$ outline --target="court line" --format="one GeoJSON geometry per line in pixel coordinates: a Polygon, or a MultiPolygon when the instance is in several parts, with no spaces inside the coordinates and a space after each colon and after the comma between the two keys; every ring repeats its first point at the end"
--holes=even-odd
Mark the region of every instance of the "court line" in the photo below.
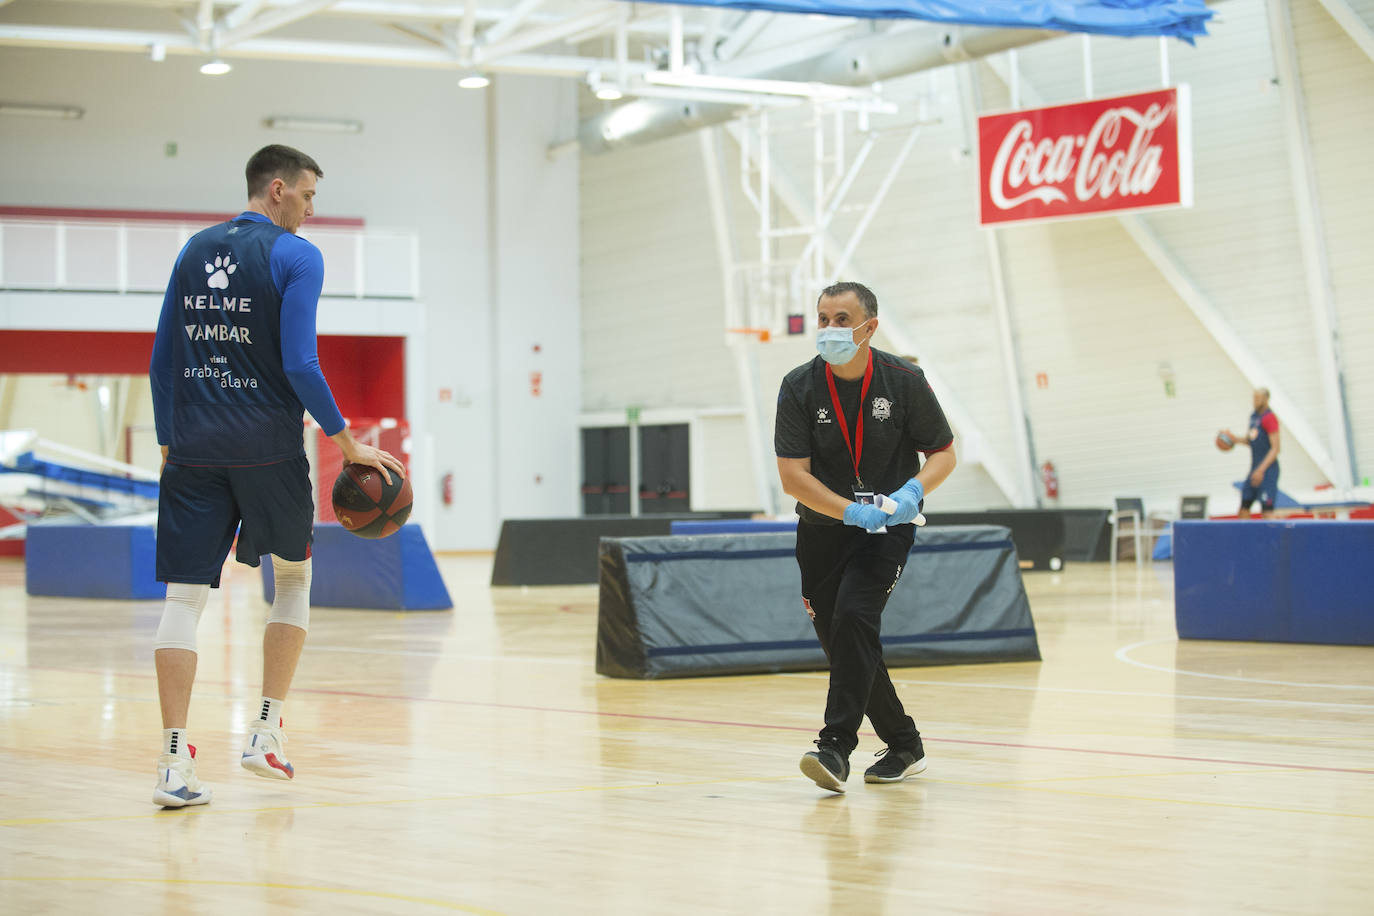
{"type": "MultiPolygon", "coordinates": [[[[1100,689],[994,684],[977,682],[921,680],[893,677],[892,682],[897,685],[952,687],[972,687],[976,688],[1112,696],[1248,703],[1323,707],[1342,709],[1351,709],[1374,712],[1374,703],[1337,703],[1318,701],[1287,700],[1252,697],[1225,697],[1209,695],[1191,695],[1171,693],[1136,691],[1120,691],[1100,689]]],[[[783,677],[811,679],[828,679],[828,674],[811,674],[796,672],[785,672],[777,675],[783,677]]]]}
{"type": "Polygon", "coordinates": [[[304,891],[329,893],[414,903],[487,916],[504,916],[501,912],[442,900],[385,892],[312,885],[298,885],[273,882],[262,882],[135,877],[59,876],[0,876],[0,881],[68,883],[72,882],[95,883],[143,883],[200,886],[304,891]]]}
{"type": "Polygon", "coordinates": [[[1168,642],[1178,641],[1169,637],[1138,642],[1119,648],[1115,654],[1117,660],[1135,666],[1161,672],[1213,679],[1272,685],[1337,690],[1359,690],[1374,691],[1374,685],[1363,685],[1297,682],[1215,674],[1154,665],[1129,658],[1129,652],[1142,647],[1168,642]]]}
{"type": "MultiPolygon", "coordinates": [[[[702,719],[698,718],[574,709],[567,708],[388,694],[318,688],[292,687],[295,693],[458,706],[474,708],[487,708],[649,721],[813,733],[815,727],[702,719]]],[[[1329,767],[1261,761],[1160,754],[1088,748],[954,738],[933,737],[923,734],[923,739],[930,742],[1059,752],[1131,758],[1201,762],[1280,770],[1345,773],[1374,776],[1374,769],[1329,767]]],[[[156,678],[155,673],[113,672],[51,666],[29,666],[36,670],[43,670],[151,680],[156,678]]],[[[206,680],[200,683],[227,685],[229,681],[206,680]]],[[[874,737],[873,732],[860,732],[867,737],[874,737]]]]}

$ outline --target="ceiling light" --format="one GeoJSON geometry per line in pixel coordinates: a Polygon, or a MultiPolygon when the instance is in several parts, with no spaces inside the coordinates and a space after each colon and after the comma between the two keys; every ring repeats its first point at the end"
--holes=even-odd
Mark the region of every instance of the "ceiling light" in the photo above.
{"type": "Polygon", "coordinates": [[[598,87],[595,91],[596,98],[605,101],[616,101],[623,98],[623,93],[619,87],[611,84],[606,84],[598,87]]]}
{"type": "Polygon", "coordinates": [[[295,117],[272,116],[264,119],[264,126],[274,129],[311,131],[335,133],[360,133],[363,128],[362,122],[356,120],[307,118],[295,117]]]}
{"type": "Polygon", "coordinates": [[[75,106],[61,105],[35,105],[19,103],[0,102],[0,115],[13,115],[59,119],[81,119],[84,114],[84,109],[75,106]]]}
{"type": "Polygon", "coordinates": [[[200,68],[200,72],[205,75],[217,76],[226,74],[231,71],[232,67],[226,62],[221,59],[217,58],[204,64],[200,68]]]}
{"type": "Polygon", "coordinates": [[[490,83],[490,79],[484,74],[477,72],[471,72],[460,78],[458,82],[459,87],[465,89],[479,89],[486,88],[490,83]]]}

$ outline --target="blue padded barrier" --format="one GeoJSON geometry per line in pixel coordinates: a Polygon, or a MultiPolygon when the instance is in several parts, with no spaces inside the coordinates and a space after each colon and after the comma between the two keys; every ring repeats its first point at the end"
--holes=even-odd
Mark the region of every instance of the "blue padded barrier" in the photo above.
{"type": "MultiPolygon", "coordinates": [[[[778,533],[621,538],[602,538],[596,671],[614,677],[651,678],[824,669],[827,663],[803,606],[795,554],[796,534],[778,533]]],[[[1040,659],[1038,644],[1009,528],[990,526],[951,526],[918,531],[907,566],[890,598],[882,623],[885,660],[889,666],[965,663],[1040,659]]]]}
{"type": "Polygon", "coordinates": [[[1243,521],[1198,521],[1174,522],[1174,562],[1176,622],[1179,638],[1374,645],[1374,580],[1369,561],[1374,555],[1374,525],[1364,521],[1307,520],[1243,521]]]}
{"type": "Polygon", "coordinates": [[[25,556],[27,594],[85,598],[141,599],[165,598],[166,586],[155,579],[155,529],[151,526],[119,526],[30,524],[27,530],[25,556]]]}
{"type": "MultiPolygon", "coordinates": [[[[420,526],[414,523],[406,525],[390,537],[373,540],[356,537],[338,524],[320,523],[315,526],[311,606],[404,610],[435,610],[452,608],[452,602],[420,526]]],[[[272,565],[266,559],[261,567],[264,599],[271,602],[275,592],[272,565]]]]}

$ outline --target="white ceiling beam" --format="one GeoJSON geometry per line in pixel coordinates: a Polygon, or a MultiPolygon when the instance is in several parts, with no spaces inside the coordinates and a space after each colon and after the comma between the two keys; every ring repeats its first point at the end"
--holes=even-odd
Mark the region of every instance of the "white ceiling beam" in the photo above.
{"type": "Polygon", "coordinates": [[[390,28],[402,34],[406,35],[447,50],[457,58],[459,54],[459,46],[457,42],[434,27],[426,28],[408,23],[398,22],[389,24],[390,28]]]}
{"type": "Polygon", "coordinates": [[[244,0],[220,18],[219,26],[222,31],[232,31],[242,26],[252,19],[264,7],[266,0],[244,0]]]}
{"type": "Polygon", "coordinates": [[[210,49],[211,37],[215,25],[213,0],[199,0],[196,22],[196,29],[197,39],[200,47],[206,50],[210,49]]]}
{"type": "MultiPolygon", "coordinates": [[[[265,38],[249,39],[233,48],[235,59],[275,59],[305,61],[355,63],[455,70],[463,65],[444,48],[265,38]]],[[[194,38],[181,33],[0,24],[0,46],[24,46],[145,53],[150,45],[162,44],[169,54],[199,55],[194,38]]],[[[593,72],[613,72],[616,66],[615,59],[545,54],[521,54],[508,56],[483,66],[490,71],[578,77],[593,72]]],[[[652,68],[645,62],[629,61],[625,68],[634,76],[652,68]]]]}
{"type": "Polygon", "coordinates": [[[225,49],[246,40],[306,18],[332,6],[338,0],[300,0],[298,2],[286,7],[275,8],[236,28],[219,33],[219,48],[225,49]]]}
{"type": "Polygon", "coordinates": [[[744,51],[771,22],[774,14],[765,12],[756,11],[748,13],[737,27],[732,31],[725,41],[720,43],[718,49],[707,49],[713,52],[716,60],[729,61],[744,51]]]}
{"type": "Polygon", "coordinates": [[[470,65],[473,59],[474,53],[477,18],[477,0],[467,0],[463,17],[459,22],[457,37],[458,53],[461,63],[465,66],[470,65]]]}
{"type": "Polygon", "coordinates": [[[1317,0],[1322,6],[1366,55],[1374,61],[1374,33],[1357,12],[1344,0],[1317,0]]]}
{"type": "Polygon", "coordinates": [[[474,51],[474,62],[481,65],[508,55],[530,51],[551,43],[565,41],[572,37],[600,27],[613,28],[619,16],[619,4],[602,6],[552,24],[525,30],[500,42],[479,47],[474,51]]]}
{"type": "Polygon", "coordinates": [[[484,43],[490,45],[496,44],[513,34],[546,0],[521,0],[504,18],[497,22],[484,32],[483,37],[484,43]]]}

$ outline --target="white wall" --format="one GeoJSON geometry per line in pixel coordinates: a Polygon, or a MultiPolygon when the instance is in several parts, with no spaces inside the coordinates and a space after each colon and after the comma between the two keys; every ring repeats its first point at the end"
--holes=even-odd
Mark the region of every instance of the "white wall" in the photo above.
{"type": "Polygon", "coordinates": [[[491,123],[493,287],[492,298],[499,361],[495,377],[496,435],[492,458],[497,464],[497,511],[500,518],[567,516],[578,515],[581,485],[578,416],[582,398],[579,293],[578,157],[574,152],[551,158],[548,149],[573,137],[576,127],[576,86],[570,82],[556,83],[533,77],[503,76],[495,80],[489,116],[491,123]],[[533,376],[538,373],[538,394],[533,376]]]}
{"type": "MultiPolygon", "coordinates": [[[[927,98],[930,120],[870,228],[846,277],[866,281],[879,293],[881,319],[955,390],[998,458],[1013,464],[1016,417],[1006,392],[1014,380],[1025,392],[1038,459],[1056,462],[1063,505],[1107,505],[1114,495],[1143,494],[1153,509],[1175,508],[1182,493],[1209,493],[1229,509],[1247,458],[1217,453],[1211,442],[1216,428],[1243,426],[1250,409],[1250,383],[1114,217],[999,230],[1022,377],[1015,381],[997,345],[987,239],[976,223],[976,163],[971,157],[957,69],[953,67],[888,82],[884,91],[927,98]],[[1160,365],[1172,369],[1177,396],[1166,396],[1160,365]],[[1049,377],[1048,389],[1034,384],[1041,371],[1049,377]]],[[[1265,7],[1259,0],[1229,0],[1196,48],[1169,43],[1172,80],[1192,86],[1196,206],[1141,217],[1265,368],[1261,383],[1284,389],[1329,449],[1318,352],[1313,331],[1265,7]]],[[[717,404],[742,401],[720,342],[719,276],[697,143],[686,136],[583,160],[583,234],[586,241],[584,316],[590,330],[635,307],[654,277],[661,278],[658,312],[622,329],[618,346],[652,374],[587,362],[587,395],[653,406],[707,386],[717,404]]],[[[1374,282],[1367,253],[1371,198],[1365,153],[1374,140],[1374,66],[1313,0],[1296,0],[1295,17],[1338,305],[1356,445],[1368,474],[1374,465],[1374,311],[1369,308],[1374,282]]],[[[1018,53],[1024,87],[1048,104],[1083,98],[1081,41],[1075,36],[1031,46],[1018,53]]],[[[1159,42],[1093,39],[1095,93],[1100,97],[1159,86],[1159,42]]],[[[975,464],[967,460],[937,497],[941,509],[1007,505],[1007,498],[975,464]]],[[[1321,484],[1324,476],[1290,434],[1282,455],[1284,490],[1301,491],[1321,484]]],[[[790,342],[762,347],[760,387],[770,394],[783,372],[810,356],[806,346],[790,342]]],[[[869,201],[903,137],[897,132],[882,137],[850,201],[869,201]]],[[[776,139],[778,165],[809,189],[810,133],[776,139]]],[[[1008,89],[987,62],[968,67],[983,112],[1008,108],[1008,89]]],[[[746,473],[747,453],[742,447],[711,473],[746,473]]],[[[853,213],[832,227],[842,242],[858,220],[853,213]]],[[[748,210],[731,177],[732,207],[748,210]]]]}
{"type": "MultiPolygon", "coordinates": [[[[407,392],[415,443],[416,503],[430,502],[436,519],[428,537],[437,549],[485,549],[494,545],[501,512],[494,494],[505,482],[506,462],[497,459],[500,413],[494,389],[499,367],[495,276],[548,275],[564,329],[577,315],[576,261],[549,274],[533,246],[503,249],[498,263],[492,252],[493,227],[509,226],[491,215],[522,183],[521,173],[545,148],[540,131],[523,132],[488,123],[489,92],[459,91],[450,72],[245,60],[224,78],[202,77],[192,59],[172,57],[158,64],[136,55],[7,48],[0,56],[0,81],[8,100],[81,105],[87,114],[75,122],[6,117],[0,131],[0,204],[232,212],[244,204],[243,166],[251,152],[272,141],[295,145],[314,155],[325,171],[316,205],[318,215],[363,217],[370,227],[412,229],[420,237],[420,304],[391,303],[406,325],[423,327],[416,353],[428,370],[407,392]],[[261,126],[268,115],[349,118],[365,123],[359,135],[276,131],[261,126]],[[450,469],[458,476],[452,506],[439,505],[439,477],[450,469]],[[500,160],[503,186],[493,188],[491,162],[500,160]],[[167,142],[178,144],[175,158],[164,155],[167,142]],[[451,400],[439,402],[440,389],[452,391],[451,400]]],[[[546,188],[544,218],[552,226],[575,226],[575,177],[540,167],[528,180],[546,188]]],[[[566,424],[538,424],[524,438],[521,451],[572,455],[576,444],[566,424]]],[[[548,316],[522,310],[554,301],[552,293],[518,294],[501,304],[500,320],[536,326],[548,316]]],[[[517,89],[523,105],[548,108],[570,91],[564,82],[528,80],[517,89]]],[[[527,497],[520,511],[556,515],[567,508],[558,483],[527,497]]],[[[565,393],[578,385],[577,356],[563,349],[550,356],[565,393]]],[[[147,303],[109,295],[107,309],[142,316],[147,303]]],[[[321,304],[320,329],[330,325],[330,309],[350,307],[328,298],[321,304]]],[[[67,327],[65,316],[45,312],[42,322],[67,327]]],[[[34,326],[31,314],[15,317],[8,326],[34,326]]],[[[152,329],[141,317],[127,326],[152,329]]]]}

